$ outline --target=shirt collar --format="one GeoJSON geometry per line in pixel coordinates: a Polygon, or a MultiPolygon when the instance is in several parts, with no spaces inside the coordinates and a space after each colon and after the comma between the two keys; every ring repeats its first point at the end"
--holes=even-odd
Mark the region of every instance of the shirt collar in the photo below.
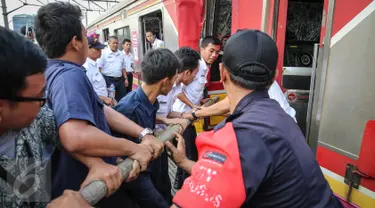
{"type": "Polygon", "coordinates": [[[108,54],[112,54],[117,56],[118,55],[120,51],[118,50],[114,52],[108,47],[106,50],[107,50],[108,54]]]}
{"type": "Polygon", "coordinates": [[[154,104],[151,103],[146,95],[143,90],[141,86],[137,88],[136,92],[140,100],[141,105],[144,107],[148,115],[148,116],[152,116],[152,114],[158,110],[159,106],[159,104],[157,100],[156,101],[154,104]]]}
{"type": "Polygon", "coordinates": [[[52,65],[59,64],[57,65],[69,64],[73,65],[83,70],[83,71],[87,71],[86,70],[82,65],[76,64],[76,63],[64,60],[52,59],[48,59],[47,67],[51,67],[52,65]]]}
{"type": "Polygon", "coordinates": [[[201,60],[200,64],[202,65],[203,69],[205,69],[205,70],[209,68],[210,67],[202,57],[201,60]]]}
{"type": "Polygon", "coordinates": [[[154,42],[151,44],[156,46],[159,40],[158,38],[155,38],[154,42]]]}
{"type": "Polygon", "coordinates": [[[97,65],[97,62],[91,59],[92,58],[87,58],[87,62],[95,66],[97,65]]]}
{"type": "Polygon", "coordinates": [[[248,94],[240,100],[240,101],[237,105],[233,113],[227,117],[224,121],[217,125],[214,129],[216,131],[221,128],[225,125],[225,123],[229,122],[236,118],[240,116],[246,111],[246,107],[248,106],[256,100],[258,100],[264,98],[269,98],[268,90],[266,89],[264,90],[254,91],[248,94]]]}

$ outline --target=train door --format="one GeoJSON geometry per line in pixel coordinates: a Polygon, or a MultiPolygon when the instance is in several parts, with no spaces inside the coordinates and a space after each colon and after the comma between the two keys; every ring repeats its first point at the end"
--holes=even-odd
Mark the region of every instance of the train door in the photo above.
{"type": "Polygon", "coordinates": [[[289,103],[296,111],[296,118],[299,126],[304,134],[309,130],[306,127],[309,112],[310,87],[311,89],[311,79],[316,67],[316,63],[318,47],[321,39],[323,13],[324,9],[324,0],[280,0],[274,2],[278,5],[275,5],[278,16],[278,22],[276,34],[276,40],[279,50],[279,64],[278,69],[282,74],[281,79],[278,80],[286,91],[286,96],[289,103]]]}
{"type": "Polygon", "coordinates": [[[143,51],[145,54],[148,50],[152,49],[152,47],[151,43],[147,41],[146,37],[146,33],[149,31],[151,31],[155,34],[158,39],[163,40],[164,40],[163,33],[162,14],[163,13],[159,10],[146,15],[145,15],[141,17],[142,30],[142,34],[144,43],[143,51]]]}
{"type": "MultiPolygon", "coordinates": [[[[213,36],[218,38],[221,42],[221,50],[223,51],[225,43],[231,34],[232,12],[232,0],[208,0],[206,3],[206,17],[205,26],[202,35],[205,36],[213,36]]],[[[205,96],[213,97],[218,96],[222,99],[224,99],[226,95],[225,94],[222,83],[219,82],[220,80],[219,64],[221,63],[222,58],[222,54],[221,52],[216,61],[211,65],[210,70],[210,78],[208,88],[208,94],[205,96]]],[[[207,130],[221,122],[225,118],[222,116],[213,116],[204,120],[204,129],[207,130]]]]}

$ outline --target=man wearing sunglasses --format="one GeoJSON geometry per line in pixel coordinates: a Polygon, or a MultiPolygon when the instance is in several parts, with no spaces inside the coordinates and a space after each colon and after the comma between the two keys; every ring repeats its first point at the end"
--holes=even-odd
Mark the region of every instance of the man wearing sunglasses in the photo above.
{"type": "Polygon", "coordinates": [[[0,200],[4,207],[41,207],[46,205],[50,200],[49,191],[50,182],[46,176],[51,176],[49,171],[51,167],[48,162],[54,150],[58,145],[58,135],[55,126],[53,112],[43,105],[46,103],[45,90],[45,77],[44,73],[47,62],[45,55],[39,47],[22,36],[0,26],[0,137],[0,200]]]}

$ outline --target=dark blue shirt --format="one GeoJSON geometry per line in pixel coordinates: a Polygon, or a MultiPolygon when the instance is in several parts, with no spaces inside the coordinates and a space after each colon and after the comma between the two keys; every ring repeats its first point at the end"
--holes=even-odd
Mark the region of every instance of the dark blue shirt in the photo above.
{"type": "MultiPolygon", "coordinates": [[[[143,128],[147,128],[154,129],[156,124],[156,114],[159,108],[159,104],[157,100],[153,105],[148,98],[140,86],[136,90],[131,92],[119,101],[119,103],[113,108],[117,111],[136,123],[143,128]]],[[[126,137],[134,142],[138,142],[138,138],[126,137]]]]}
{"type": "Polygon", "coordinates": [[[237,106],[232,115],[215,127],[215,131],[222,128],[228,122],[232,122],[239,148],[242,172],[246,194],[246,200],[242,207],[340,207],[321,171],[313,153],[307,144],[304,136],[295,122],[280,106],[275,100],[269,98],[267,91],[255,91],[242,99],[237,106]]]}
{"type": "MultiPolygon", "coordinates": [[[[85,74],[83,67],[70,62],[57,60],[49,60],[46,72],[48,97],[48,105],[53,109],[57,127],[59,127],[70,119],[75,119],[87,121],[87,122],[110,135],[110,132],[103,109],[103,103],[96,94],[91,84],[85,74]]],[[[81,184],[88,174],[88,168],[84,165],[69,155],[66,151],[62,150],[60,153],[58,163],[57,170],[52,180],[52,197],[54,198],[60,196],[65,189],[79,190],[81,184]]],[[[115,158],[102,158],[107,162],[111,164],[115,164],[115,158]]]]}

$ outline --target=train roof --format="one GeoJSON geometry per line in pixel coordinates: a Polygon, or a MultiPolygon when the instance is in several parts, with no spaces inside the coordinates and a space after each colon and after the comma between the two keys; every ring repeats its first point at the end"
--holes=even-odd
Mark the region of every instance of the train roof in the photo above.
{"type": "Polygon", "coordinates": [[[106,19],[112,15],[120,11],[126,7],[127,6],[138,0],[124,0],[115,5],[109,9],[102,15],[93,21],[89,24],[87,25],[87,29],[89,29],[102,21],[106,19]]]}

